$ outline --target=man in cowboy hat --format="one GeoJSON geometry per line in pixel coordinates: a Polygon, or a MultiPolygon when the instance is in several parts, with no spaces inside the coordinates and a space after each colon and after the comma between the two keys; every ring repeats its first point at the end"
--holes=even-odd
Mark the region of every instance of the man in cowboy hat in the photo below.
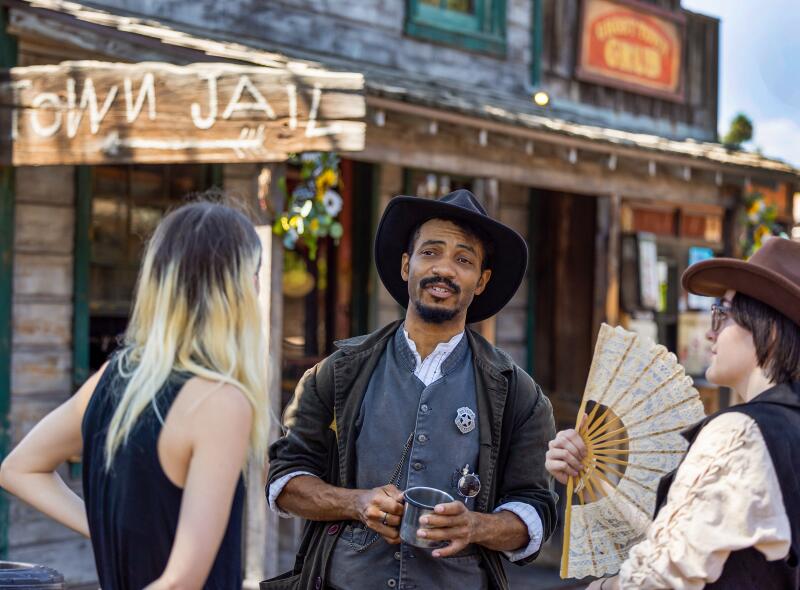
{"type": "Polygon", "coordinates": [[[271,447],[268,498],[272,508],[306,518],[306,529],[294,569],[281,579],[262,583],[262,588],[444,588],[507,589],[501,554],[517,564],[531,563],[554,528],[556,498],[543,462],[548,442],[555,433],[551,404],[531,378],[505,354],[465,326],[496,314],[511,299],[524,277],[528,256],[526,243],[515,231],[489,217],[472,193],[460,189],[436,201],[404,196],[394,198],[385,210],[376,234],[375,255],[378,274],[391,295],[406,309],[405,318],[368,335],[336,343],[339,350],[305,374],[285,415],[286,434],[271,447]],[[432,551],[400,542],[399,529],[405,506],[402,490],[420,486],[442,490],[457,500],[438,504],[433,514],[422,517],[417,543],[426,542],[439,545],[432,551]]]}

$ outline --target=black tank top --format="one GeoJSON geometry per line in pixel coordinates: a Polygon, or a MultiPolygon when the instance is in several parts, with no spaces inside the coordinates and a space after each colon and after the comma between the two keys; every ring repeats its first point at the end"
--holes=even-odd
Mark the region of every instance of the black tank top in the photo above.
{"type": "MultiPolygon", "coordinates": [[[[83,487],[89,526],[100,583],[102,590],[140,590],[163,574],[175,538],[183,490],[172,483],[165,474],[158,458],[157,443],[162,423],[177,395],[191,375],[174,373],[154,399],[158,411],[151,405],[142,413],[129,435],[128,442],[117,450],[110,471],[106,471],[104,446],[108,426],[124,389],[125,381],[119,373],[118,357],[114,357],[102,376],[87,407],[82,424],[83,444],[83,487]]],[[[244,487],[241,476],[236,490],[226,531],[208,578],[203,588],[207,590],[228,590],[242,588],[241,540],[244,487]]]]}

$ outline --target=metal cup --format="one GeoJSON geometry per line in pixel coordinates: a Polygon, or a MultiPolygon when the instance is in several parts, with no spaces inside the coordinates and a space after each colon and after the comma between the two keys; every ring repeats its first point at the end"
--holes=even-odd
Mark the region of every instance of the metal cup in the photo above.
{"type": "Polygon", "coordinates": [[[425,487],[413,487],[404,491],[405,509],[400,528],[400,537],[402,541],[410,545],[421,548],[432,549],[443,547],[448,544],[443,541],[433,541],[418,537],[417,533],[420,528],[430,528],[420,525],[419,521],[422,516],[433,513],[434,507],[438,504],[453,502],[454,498],[447,493],[433,488],[425,487]]]}

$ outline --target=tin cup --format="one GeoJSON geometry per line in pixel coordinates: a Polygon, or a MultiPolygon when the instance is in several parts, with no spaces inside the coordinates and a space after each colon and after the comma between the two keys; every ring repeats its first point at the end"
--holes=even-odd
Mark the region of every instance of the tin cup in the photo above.
{"type": "Polygon", "coordinates": [[[454,498],[447,493],[433,488],[425,487],[413,487],[404,491],[405,509],[400,528],[400,537],[403,542],[419,548],[433,549],[443,547],[448,544],[443,541],[433,541],[417,536],[418,529],[427,528],[421,525],[419,521],[422,516],[433,513],[434,507],[438,504],[453,502],[454,498]]]}

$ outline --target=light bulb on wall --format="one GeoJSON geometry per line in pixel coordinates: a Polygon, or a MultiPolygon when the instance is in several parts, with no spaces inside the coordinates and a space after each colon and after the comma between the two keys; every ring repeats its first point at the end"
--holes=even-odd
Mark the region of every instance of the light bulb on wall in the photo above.
{"type": "Polygon", "coordinates": [[[550,102],[550,98],[547,92],[541,91],[537,91],[533,96],[533,102],[538,106],[543,107],[547,106],[550,102]]]}

